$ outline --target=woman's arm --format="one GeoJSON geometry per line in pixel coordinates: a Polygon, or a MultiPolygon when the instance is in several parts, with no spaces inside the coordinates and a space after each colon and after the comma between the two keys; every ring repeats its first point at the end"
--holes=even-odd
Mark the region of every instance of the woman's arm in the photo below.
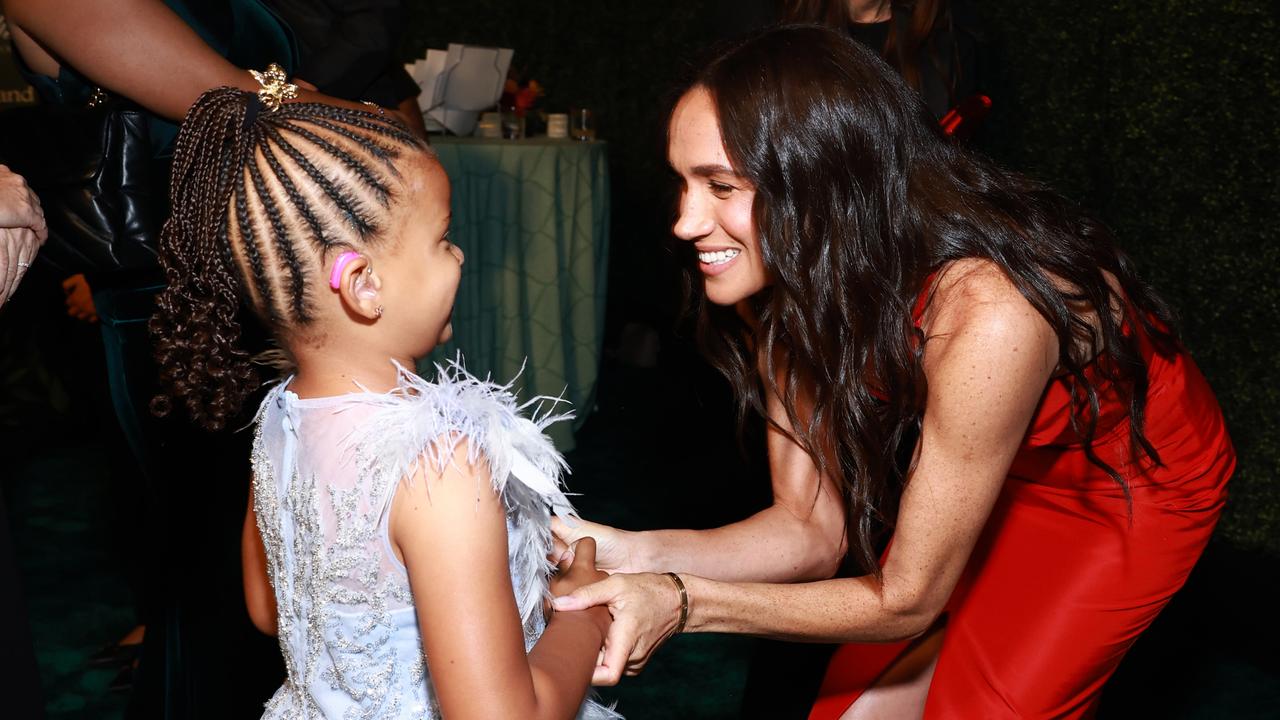
{"type": "Polygon", "coordinates": [[[242,579],[246,604],[250,618],[257,629],[265,634],[275,636],[278,631],[277,607],[274,593],[269,580],[264,546],[257,525],[254,507],[254,494],[251,485],[245,520],[243,525],[241,550],[242,560],[242,579]]]}
{"type": "MultiPolygon", "coordinates": [[[[677,571],[725,581],[790,582],[824,579],[835,574],[844,553],[845,519],[843,502],[832,478],[821,475],[812,460],[797,443],[771,424],[767,429],[767,443],[773,498],[771,506],[741,521],[709,530],[659,530],[638,534],[635,549],[639,565],[650,571],[677,571]]],[[[770,395],[767,406],[771,417],[783,427],[790,426],[778,397],[770,395]]]]}
{"type": "MultiPolygon", "coordinates": [[[[690,599],[689,631],[731,632],[791,640],[853,642],[895,641],[912,637],[929,628],[945,604],[989,515],[1056,362],[1058,344],[1049,326],[998,269],[984,263],[958,263],[940,285],[926,327],[930,337],[924,359],[929,391],[917,461],[902,497],[893,545],[879,580],[872,576],[795,585],[731,584],[693,576],[685,577],[690,599]]],[[[609,604],[614,615],[603,668],[596,670],[597,683],[615,682],[622,671],[637,672],[662,636],[661,627],[673,625],[677,596],[667,589],[665,602],[633,602],[636,597],[655,598],[667,577],[616,575],[556,602],[557,609],[573,609],[594,604],[609,604]]]]}
{"type": "Polygon", "coordinates": [[[415,476],[398,489],[391,511],[391,539],[407,568],[423,638],[426,657],[445,717],[455,720],[466,718],[573,718],[583,700],[610,618],[602,607],[587,613],[559,613],[553,616],[533,650],[526,656],[521,622],[515,602],[509,568],[505,510],[501,498],[493,491],[488,470],[483,464],[469,465],[465,441],[442,471],[428,461],[421,462],[415,476]]]}
{"type": "Polygon", "coordinates": [[[14,31],[20,50],[30,63],[31,43],[49,54],[43,63],[35,61],[34,68],[46,72],[49,60],[70,65],[103,88],[134,100],[157,114],[175,121],[180,119],[203,91],[225,85],[256,91],[257,83],[245,72],[214,52],[182,19],[159,0],[3,0],[3,11],[14,31]]]}
{"type": "MultiPolygon", "coordinates": [[[[260,86],[244,69],[238,68],[209,47],[180,17],[159,0],[2,0],[3,12],[9,22],[18,50],[35,71],[55,76],[60,63],[66,63],[103,88],[134,101],[165,118],[179,122],[202,92],[225,85],[255,92],[260,86]]],[[[298,98],[354,107],[358,106],[302,89],[298,98]]]]}
{"type": "MultiPolygon", "coordinates": [[[[834,574],[844,553],[845,524],[844,505],[833,480],[820,474],[812,460],[796,442],[772,425],[767,427],[767,444],[773,499],[771,506],[741,521],[709,530],[664,530],[628,532],[585,521],[573,528],[557,521],[552,528],[567,544],[587,535],[595,538],[599,547],[598,566],[612,572],[682,572],[729,582],[794,582],[829,578],[834,574]]],[[[770,394],[766,405],[772,419],[783,428],[791,425],[779,398],[770,394]]]]}

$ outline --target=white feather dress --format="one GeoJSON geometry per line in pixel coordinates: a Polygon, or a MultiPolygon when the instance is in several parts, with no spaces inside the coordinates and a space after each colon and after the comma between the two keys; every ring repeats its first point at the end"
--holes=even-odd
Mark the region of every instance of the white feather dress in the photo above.
{"type": "MultiPolygon", "coordinates": [[[[283,382],[267,395],[258,414],[253,454],[255,509],[278,609],[278,634],[288,678],[267,704],[264,719],[387,720],[440,718],[440,711],[424,654],[407,573],[391,549],[388,532],[390,508],[397,488],[423,458],[439,464],[449,462],[457,443],[466,437],[472,461],[484,456],[507,510],[510,569],[528,651],[546,627],[541,603],[548,591],[551,512],[564,516],[574,512],[559,482],[565,463],[541,430],[564,416],[524,417],[508,387],[476,379],[453,363],[432,384],[400,367],[398,388],[386,393],[360,392],[327,398],[299,399],[283,382]]],[[[622,717],[589,698],[577,713],[581,720],[622,717]]]]}

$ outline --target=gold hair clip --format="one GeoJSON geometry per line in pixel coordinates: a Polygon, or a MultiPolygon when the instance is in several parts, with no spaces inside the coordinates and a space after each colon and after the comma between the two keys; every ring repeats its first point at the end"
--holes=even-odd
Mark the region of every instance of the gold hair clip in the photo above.
{"type": "Polygon", "coordinates": [[[287,82],[288,78],[282,67],[275,63],[271,63],[265,72],[249,70],[254,79],[262,86],[257,94],[259,99],[268,111],[275,112],[285,101],[297,98],[298,88],[295,84],[287,82]]]}

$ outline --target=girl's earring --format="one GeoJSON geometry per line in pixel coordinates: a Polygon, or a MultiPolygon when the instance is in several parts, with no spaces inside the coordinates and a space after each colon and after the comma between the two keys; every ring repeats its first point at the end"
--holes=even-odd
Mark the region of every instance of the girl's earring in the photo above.
{"type": "Polygon", "coordinates": [[[384,310],[383,306],[377,306],[375,309],[375,318],[381,318],[384,310]]]}

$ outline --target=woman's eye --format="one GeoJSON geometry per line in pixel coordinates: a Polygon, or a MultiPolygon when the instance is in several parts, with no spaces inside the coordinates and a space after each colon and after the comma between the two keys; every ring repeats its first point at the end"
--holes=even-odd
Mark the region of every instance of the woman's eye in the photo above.
{"type": "Polygon", "coordinates": [[[712,194],[718,197],[724,197],[731,193],[735,188],[729,185],[712,181],[708,181],[708,187],[712,194]]]}

